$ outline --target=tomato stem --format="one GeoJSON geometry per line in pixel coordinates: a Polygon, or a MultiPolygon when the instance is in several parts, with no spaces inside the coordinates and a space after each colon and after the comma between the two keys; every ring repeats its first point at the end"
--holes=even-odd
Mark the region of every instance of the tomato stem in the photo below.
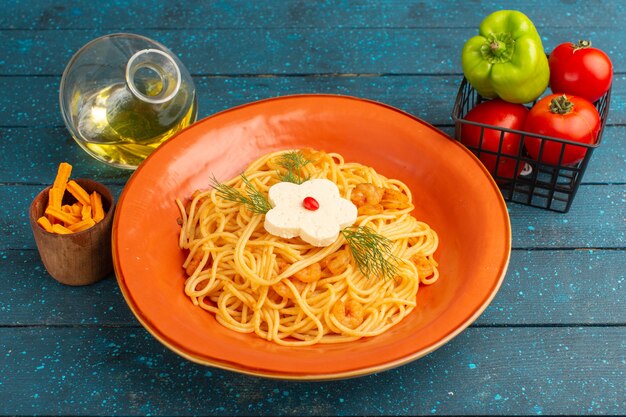
{"type": "Polygon", "coordinates": [[[550,111],[553,113],[562,115],[570,113],[574,108],[574,104],[567,99],[566,95],[562,95],[552,99],[550,105],[550,111]]]}
{"type": "Polygon", "coordinates": [[[579,40],[578,43],[573,45],[574,52],[581,49],[589,48],[592,46],[592,42],[588,40],[579,40]]]}

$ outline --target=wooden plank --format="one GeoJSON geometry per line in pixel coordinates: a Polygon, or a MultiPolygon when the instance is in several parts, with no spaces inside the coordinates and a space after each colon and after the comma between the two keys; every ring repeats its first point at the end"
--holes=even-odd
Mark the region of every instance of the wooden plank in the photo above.
{"type": "MultiPolygon", "coordinates": [[[[29,208],[32,201],[37,194],[52,182],[52,178],[46,185],[4,185],[0,186],[0,199],[5,202],[2,206],[0,213],[0,235],[3,241],[0,245],[0,250],[9,249],[33,249],[36,247],[29,221],[29,208]]],[[[122,186],[114,184],[108,186],[117,202],[122,186]]]]}
{"type": "Polygon", "coordinates": [[[624,126],[606,126],[602,135],[601,144],[593,153],[582,179],[583,183],[626,183],[626,141],[624,141],[624,126]]]}
{"type": "MultiPolygon", "coordinates": [[[[626,325],[626,311],[623,307],[626,302],[626,251],[583,250],[541,251],[513,250],[506,278],[498,294],[476,323],[477,326],[522,325],[626,325]]],[[[120,293],[114,276],[88,287],[69,287],[58,283],[48,275],[42,265],[36,250],[5,250],[0,253],[0,269],[4,274],[0,284],[0,326],[13,326],[70,325],[81,324],[107,326],[134,326],[138,325],[120,293]]]]}
{"type": "Polygon", "coordinates": [[[0,326],[84,325],[127,326],[139,326],[121,294],[113,274],[94,285],[78,287],[66,286],[53,279],[46,271],[36,250],[12,250],[0,252],[0,264],[4,279],[0,283],[0,293],[4,294],[0,302],[0,326]]]}
{"type": "MultiPolygon", "coordinates": [[[[65,5],[55,0],[35,1],[31,0],[11,3],[12,12],[0,16],[0,28],[27,29],[99,27],[104,29],[113,28],[177,28],[183,26],[191,28],[218,27],[334,27],[338,26],[383,27],[437,27],[442,21],[454,22],[456,26],[475,27],[490,9],[475,7],[471,4],[459,3],[451,7],[443,7],[435,1],[426,1],[418,3],[411,1],[386,1],[375,3],[364,3],[360,1],[330,1],[310,3],[293,0],[284,1],[282,7],[278,8],[270,0],[250,2],[245,0],[226,3],[194,0],[186,2],[184,6],[177,4],[165,4],[157,0],[142,2],[130,9],[125,2],[110,2],[100,5],[92,3],[65,5]]],[[[624,10],[614,3],[610,3],[601,8],[592,2],[573,5],[568,13],[538,13],[537,8],[553,7],[553,2],[531,1],[523,4],[510,0],[498,3],[498,8],[522,10],[530,16],[537,26],[588,27],[593,21],[601,21],[610,27],[619,27],[618,23],[624,16],[624,10]]]]}
{"type": "Polygon", "coordinates": [[[115,328],[0,328],[0,350],[4,353],[0,365],[0,401],[3,413],[20,415],[45,414],[82,415],[183,415],[193,414],[222,415],[430,415],[434,414],[451,415],[554,415],[621,414],[626,408],[623,383],[625,379],[626,328],[470,328],[449,343],[426,357],[395,369],[362,378],[321,383],[289,382],[251,377],[193,364],[170,352],[141,329],[115,328]]]}
{"type": "Polygon", "coordinates": [[[513,250],[505,279],[496,297],[477,321],[475,325],[591,325],[626,325],[626,250],[605,251],[601,250],[563,250],[559,251],[513,250]]]}
{"type": "MultiPolygon", "coordinates": [[[[461,74],[461,51],[465,42],[477,33],[477,28],[438,27],[432,28],[344,28],[319,29],[315,28],[223,29],[140,30],[136,32],[165,45],[178,55],[193,75],[249,75],[268,74],[277,75],[300,74],[461,74]]],[[[0,60],[0,75],[60,75],[74,53],[91,40],[108,33],[101,30],[88,29],[84,30],[0,30],[0,43],[6,46],[5,56],[11,58],[0,60]],[[63,45],[63,48],[52,48],[48,45],[63,45]]],[[[624,72],[626,61],[619,39],[626,39],[626,29],[620,27],[610,31],[581,30],[574,28],[550,28],[541,33],[545,51],[549,52],[561,42],[575,42],[581,37],[588,37],[611,57],[617,72],[624,72]]]]}
{"type": "Polygon", "coordinates": [[[509,211],[513,236],[513,247],[520,248],[624,248],[626,240],[626,222],[624,218],[624,209],[626,201],[626,185],[607,185],[593,186],[580,186],[569,213],[557,213],[513,203],[509,204],[509,211]]]}
{"type": "MultiPolygon", "coordinates": [[[[0,164],[0,183],[22,182],[44,184],[49,182],[59,162],[65,160],[71,163],[78,175],[88,178],[97,178],[103,182],[124,184],[132,172],[107,166],[88,156],[72,139],[64,127],[25,127],[23,128],[0,128],[0,152],[9,151],[17,155],[31,155],[28,161],[21,159],[8,159],[5,164],[0,164]]],[[[595,151],[583,178],[583,183],[626,183],[626,143],[623,139],[624,128],[620,126],[608,126],[603,134],[602,145],[595,151]]],[[[447,135],[454,135],[454,130],[450,125],[439,126],[447,135]]]]}
{"type": "MultiPolygon", "coordinates": [[[[363,77],[340,77],[200,77],[195,79],[198,100],[199,118],[239,105],[262,99],[292,94],[323,93],[358,96],[383,102],[398,107],[434,124],[451,123],[450,116],[461,78],[455,77],[363,77]],[[424,97],[429,97],[426,105],[424,97]]],[[[5,126],[59,126],[63,124],[59,108],[58,99],[59,77],[0,77],[0,91],[7,92],[0,97],[0,122],[5,126]]]]}
{"type": "Polygon", "coordinates": [[[555,415],[624,414],[626,369],[625,281],[626,261],[624,205],[626,199],[624,126],[626,122],[626,61],[621,43],[625,37],[626,8],[619,2],[505,1],[493,3],[398,0],[391,1],[327,0],[321,2],[258,0],[163,2],[159,0],[63,3],[56,0],[9,0],[0,15],[0,40],[5,46],[0,62],[0,152],[8,156],[0,168],[1,227],[0,267],[6,274],[0,284],[0,414],[137,415],[284,415],[376,414],[397,415],[555,415]],[[566,215],[510,204],[514,246],[509,271],[498,295],[476,323],[448,344],[420,360],[394,370],[363,378],[319,384],[291,383],[255,378],[195,365],[169,352],[139,326],[128,309],[112,276],[92,287],[65,288],[47,276],[38,259],[25,213],[29,203],[61,159],[73,161],[76,173],[112,184],[117,197],[130,173],[109,168],[86,156],[69,138],[58,113],[59,74],[75,50],[97,36],[120,31],[141,33],[163,42],[175,51],[197,77],[201,117],[249,101],[286,94],[321,92],[356,95],[395,105],[451,133],[449,115],[460,79],[460,48],[488,12],[500,9],[522,9],[536,22],[547,50],[561,42],[587,37],[610,54],[617,71],[609,121],[603,144],[595,153],[571,212],[566,215]]]}
{"type": "MultiPolygon", "coordinates": [[[[626,225],[623,208],[626,201],[625,185],[585,185],[580,187],[571,209],[567,214],[557,213],[513,203],[509,203],[509,209],[513,234],[513,248],[623,248],[626,240],[626,225]]],[[[2,205],[0,212],[0,250],[9,249],[26,249],[35,248],[28,220],[28,208],[33,198],[44,187],[37,185],[0,185],[0,200],[11,203],[2,205]]],[[[122,187],[118,185],[112,185],[111,190],[117,198],[122,187]]]]}
{"type": "Polygon", "coordinates": [[[435,1],[388,0],[377,2],[364,2],[359,0],[304,2],[296,0],[283,0],[280,8],[271,0],[216,2],[190,0],[183,3],[164,3],[158,0],[150,0],[137,3],[133,2],[131,7],[124,1],[100,3],[86,2],[67,4],[54,0],[13,1],[10,5],[10,13],[0,14],[0,28],[19,29],[35,29],[98,28],[105,29],[176,28],[283,27],[316,28],[349,27],[438,27],[444,24],[459,27],[476,27],[489,12],[498,9],[517,9],[526,13],[539,28],[547,26],[552,27],[595,28],[594,22],[601,22],[604,28],[621,27],[620,23],[626,19],[626,11],[616,2],[603,3],[601,8],[595,1],[569,4],[566,13],[558,12],[559,2],[534,0],[523,2],[509,0],[478,7],[473,3],[455,2],[453,7],[435,1]],[[557,11],[541,13],[547,9],[557,11]]]}
{"type": "MultiPolygon", "coordinates": [[[[198,98],[199,118],[204,117],[235,106],[262,99],[286,95],[318,93],[356,96],[385,103],[412,114],[434,125],[452,125],[451,113],[461,80],[461,76],[392,76],[370,77],[348,76],[329,77],[307,76],[303,77],[196,77],[195,82],[198,98]]],[[[0,77],[0,91],[5,92],[0,98],[0,125],[5,127],[26,126],[46,127],[63,125],[58,102],[58,91],[60,79],[56,77],[21,77],[0,77]]],[[[626,75],[615,78],[608,120],[609,125],[626,125],[626,75]]]]}
{"type": "Polygon", "coordinates": [[[30,158],[7,158],[6,162],[0,166],[0,183],[17,183],[22,182],[36,184],[48,185],[53,180],[60,162],[69,162],[72,166],[72,176],[76,178],[88,178],[111,184],[124,185],[133,171],[115,168],[100,162],[90,156],[76,144],[65,127],[56,127],[30,128],[0,128],[0,152],[11,152],[17,155],[28,155],[30,158]]]}

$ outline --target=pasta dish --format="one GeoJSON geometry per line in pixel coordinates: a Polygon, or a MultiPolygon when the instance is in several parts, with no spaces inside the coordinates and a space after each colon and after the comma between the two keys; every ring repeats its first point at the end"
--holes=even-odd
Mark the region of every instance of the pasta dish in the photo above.
{"type": "Polygon", "coordinates": [[[381,334],[398,323],[416,307],[416,296],[420,285],[429,285],[437,281],[439,274],[434,255],[438,245],[437,233],[411,214],[414,209],[411,192],[401,181],[384,177],[372,168],[358,163],[345,161],[341,155],[308,149],[293,151],[280,151],[265,155],[250,164],[241,175],[221,183],[213,178],[213,188],[196,192],[186,200],[175,200],[181,213],[179,244],[186,257],[183,266],[186,277],[183,290],[194,304],[213,314],[220,324],[237,332],[253,333],[266,340],[282,345],[293,346],[345,342],[381,334]]]}

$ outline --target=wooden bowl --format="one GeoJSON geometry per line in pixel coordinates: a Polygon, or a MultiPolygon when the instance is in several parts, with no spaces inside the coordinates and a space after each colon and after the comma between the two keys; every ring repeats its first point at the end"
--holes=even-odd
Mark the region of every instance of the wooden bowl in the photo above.
{"type": "MultiPolygon", "coordinates": [[[[37,223],[38,218],[42,216],[48,203],[48,192],[51,187],[47,187],[37,195],[31,204],[29,216],[31,226],[41,259],[48,273],[56,280],[66,285],[79,286],[92,284],[102,279],[112,272],[111,237],[112,222],[115,203],[109,189],[101,183],[87,179],[75,179],[75,181],[89,193],[96,191],[102,196],[102,202],[105,213],[105,218],[90,228],[80,232],[62,235],[48,232],[37,223]]],[[[73,198],[67,192],[62,203],[74,203],[68,199],[73,198]]]]}

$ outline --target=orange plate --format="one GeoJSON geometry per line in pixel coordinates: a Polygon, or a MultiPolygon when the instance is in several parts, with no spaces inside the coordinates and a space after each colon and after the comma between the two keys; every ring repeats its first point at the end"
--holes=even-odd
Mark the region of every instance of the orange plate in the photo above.
{"type": "Polygon", "coordinates": [[[153,336],[173,351],[194,362],[253,375],[289,379],[331,379],[362,375],[395,367],[425,355],[452,339],[476,319],[494,297],[504,277],[510,256],[511,234],[506,206],[496,185],[478,160],[461,145],[421,120],[389,106],[358,98],[324,95],[298,95],[259,101],[222,112],[198,122],[160,146],[134,173],[120,197],[113,228],[114,267],[123,295],[136,317],[153,336]],[[416,208],[414,215],[432,226],[439,233],[440,245],[435,257],[440,265],[440,278],[437,284],[419,289],[416,310],[400,323],[382,335],[353,342],[309,347],[283,347],[249,334],[240,334],[220,326],[212,315],[194,306],[184,293],[183,252],[178,248],[179,214],[175,198],[187,199],[195,189],[207,189],[212,175],[222,181],[240,174],[251,161],[270,151],[309,147],[342,154],[346,159],[374,167],[381,174],[404,181],[412,191],[416,208]]]}

